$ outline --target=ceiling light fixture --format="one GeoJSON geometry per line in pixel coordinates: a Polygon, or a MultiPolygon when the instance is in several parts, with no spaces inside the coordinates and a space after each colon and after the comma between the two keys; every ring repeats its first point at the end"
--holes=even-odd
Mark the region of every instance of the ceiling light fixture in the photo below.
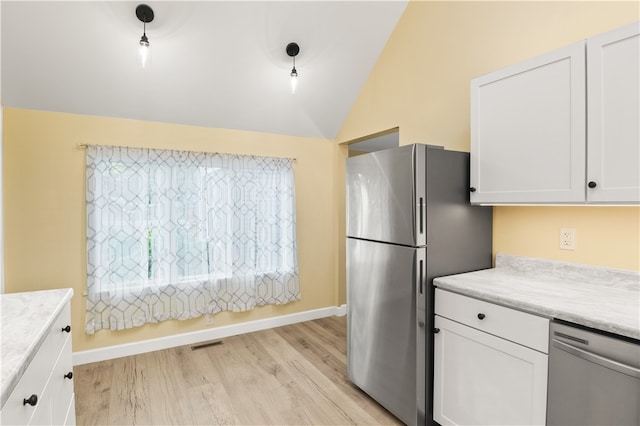
{"type": "Polygon", "coordinates": [[[145,4],[141,4],[136,7],[136,15],[139,20],[143,23],[143,34],[139,42],[139,54],[142,66],[144,68],[146,67],[148,60],[150,46],[149,41],[146,35],[146,23],[152,22],[154,18],[154,13],[150,6],[145,4]]]}
{"type": "Polygon", "coordinates": [[[300,48],[298,44],[294,42],[290,42],[286,47],[286,52],[289,56],[293,58],[293,67],[290,76],[291,87],[292,93],[295,94],[298,82],[298,74],[295,65],[295,57],[299,54],[300,48]]]}

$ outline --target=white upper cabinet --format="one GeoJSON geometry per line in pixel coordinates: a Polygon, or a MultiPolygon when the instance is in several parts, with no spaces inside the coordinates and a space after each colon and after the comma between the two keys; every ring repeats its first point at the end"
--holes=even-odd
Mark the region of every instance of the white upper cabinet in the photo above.
{"type": "Polygon", "coordinates": [[[585,43],[580,42],[489,74],[472,81],[471,90],[471,187],[476,189],[471,195],[471,201],[480,203],[543,202],[584,201],[585,157],[584,143],[585,137],[585,43]]]}
{"type": "Polygon", "coordinates": [[[587,180],[588,184],[587,201],[597,203],[640,203],[640,22],[587,40],[587,91],[588,101],[587,124],[587,180]]]}
{"type": "Polygon", "coordinates": [[[471,151],[470,198],[472,203],[501,204],[555,204],[606,203],[637,204],[640,200],[640,187],[639,30],[640,24],[636,23],[591,39],[574,44],[507,67],[471,81],[471,151]]]}

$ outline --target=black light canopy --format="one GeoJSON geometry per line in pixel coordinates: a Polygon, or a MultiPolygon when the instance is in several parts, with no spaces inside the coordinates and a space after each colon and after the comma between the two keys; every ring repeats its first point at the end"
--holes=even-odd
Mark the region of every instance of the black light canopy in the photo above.
{"type": "Polygon", "coordinates": [[[300,49],[298,44],[294,42],[290,42],[286,47],[286,50],[287,54],[295,59],[295,56],[299,53],[300,49]]]}
{"type": "Polygon", "coordinates": [[[153,21],[154,17],[154,13],[151,7],[145,4],[141,4],[136,7],[136,15],[139,20],[145,24],[153,21]]]}

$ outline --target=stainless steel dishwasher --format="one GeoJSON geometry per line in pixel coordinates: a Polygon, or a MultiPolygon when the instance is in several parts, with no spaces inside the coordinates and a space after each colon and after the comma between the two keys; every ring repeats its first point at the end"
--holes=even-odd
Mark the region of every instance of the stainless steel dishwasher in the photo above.
{"type": "Polygon", "coordinates": [[[547,425],[581,426],[592,425],[640,425],[640,342],[633,339],[621,338],[582,327],[574,326],[564,322],[552,321],[550,329],[549,367],[547,413],[547,425]]]}

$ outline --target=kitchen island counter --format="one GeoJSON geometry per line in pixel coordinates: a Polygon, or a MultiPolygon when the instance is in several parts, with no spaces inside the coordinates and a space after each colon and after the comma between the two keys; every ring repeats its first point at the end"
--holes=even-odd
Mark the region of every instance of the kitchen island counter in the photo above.
{"type": "Polygon", "coordinates": [[[640,340],[640,273],[637,272],[555,261],[522,257],[503,254],[497,254],[495,268],[478,271],[435,278],[434,285],[439,288],[516,309],[554,319],[558,319],[604,331],[640,340]]]}

